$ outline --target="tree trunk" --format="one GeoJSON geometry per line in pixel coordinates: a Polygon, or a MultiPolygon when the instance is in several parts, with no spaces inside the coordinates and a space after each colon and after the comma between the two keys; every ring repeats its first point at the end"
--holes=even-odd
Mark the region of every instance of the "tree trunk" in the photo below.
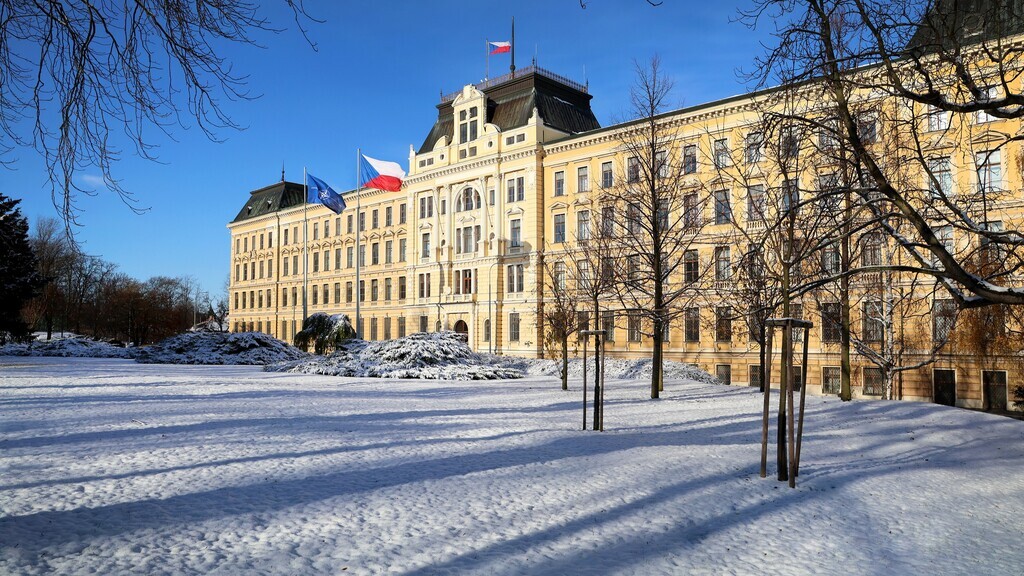
{"type": "MultiPolygon", "coordinates": [[[[844,273],[840,280],[841,335],[841,387],[840,398],[844,401],[850,401],[852,397],[851,386],[851,374],[852,370],[850,354],[850,311],[849,276],[844,273]]],[[[843,273],[849,271],[851,266],[850,255],[850,229],[851,207],[850,192],[848,188],[844,192],[844,228],[841,246],[841,257],[843,273]]]]}
{"type": "Polygon", "coordinates": [[[561,339],[561,350],[562,358],[561,356],[562,363],[560,375],[561,376],[562,390],[568,390],[567,379],[568,381],[568,336],[566,336],[561,339]]]}
{"type": "Polygon", "coordinates": [[[656,321],[654,330],[652,368],[651,393],[651,399],[657,399],[660,397],[661,384],[663,344],[660,326],[660,322],[656,321]]]}

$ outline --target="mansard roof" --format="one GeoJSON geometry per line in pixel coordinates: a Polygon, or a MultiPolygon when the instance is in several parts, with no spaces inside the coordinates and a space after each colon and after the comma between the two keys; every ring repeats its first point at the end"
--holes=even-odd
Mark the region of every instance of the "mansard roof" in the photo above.
{"type": "MultiPolygon", "coordinates": [[[[601,128],[590,106],[592,97],[584,86],[536,66],[530,66],[521,70],[475,85],[487,98],[487,115],[485,121],[498,126],[503,132],[526,125],[535,108],[547,126],[569,134],[574,134],[601,128]]],[[[439,140],[445,136],[450,143],[454,135],[454,116],[453,103],[457,93],[442,97],[442,102],[437,106],[438,118],[417,153],[430,152],[439,140]]]]}
{"type": "Polygon", "coordinates": [[[1017,35],[1024,32],[1024,0],[935,0],[907,45],[908,51],[928,53],[941,48],[950,49],[954,43],[965,44],[973,42],[980,42],[1017,35]]]}
{"type": "Polygon", "coordinates": [[[302,204],[304,200],[304,186],[299,183],[281,181],[269,186],[252,191],[246,202],[232,222],[236,223],[279,211],[302,204]]]}

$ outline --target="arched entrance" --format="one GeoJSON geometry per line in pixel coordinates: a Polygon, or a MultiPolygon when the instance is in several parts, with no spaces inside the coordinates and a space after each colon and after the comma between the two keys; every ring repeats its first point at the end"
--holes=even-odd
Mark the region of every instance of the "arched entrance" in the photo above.
{"type": "Polygon", "coordinates": [[[468,341],[468,327],[467,323],[463,320],[458,320],[454,325],[453,330],[458,334],[466,341],[468,341]]]}

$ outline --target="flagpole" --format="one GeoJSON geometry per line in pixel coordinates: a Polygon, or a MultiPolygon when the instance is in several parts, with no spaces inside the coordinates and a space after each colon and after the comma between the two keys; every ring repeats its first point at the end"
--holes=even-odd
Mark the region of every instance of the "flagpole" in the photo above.
{"type": "Polygon", "coordinates": [[[515,55],[515,44],[516,46],[515,38],[515,34],[514,17],[512,17],[512,22],[511,37],[511,57],[510,72],[514,77],[515,67],[514,61],[515,55]]]}
{"type": "Polygon", "coordinates": [[[356,176],[357,183],[356,190],[356,198],[357,202],[355,231],[356,233],[356,252],[355,256],[356,260],[355,299],[355,317],[357,337],[362,338],[362,329],[360,313],[360,301],[362,296],[360,284],[361,262],[360,242],[361,228],[361,222],[360,217],[361,213],[360,194],[361,183],[360,174],[361,149],[357,147],[356,176]]]}
{"type": "Polygon", "coordinates": [[[485,69],[485,80],[489,80],[489,59],[490,49],[489,43],[485,37],[485,58],[486,62],[485,69]]]}
{"type": "Polygon", "coordinates": [[[302,296],[303,318],[303,326],[308,315],[307,301],[308,281],[308,258],[307,254],[308,240],[308,221],[307,217],[308,195],[308,178],[306,168],[304,165],[303,174],[304,197],[303,202],[303,291],[302,296]]]}

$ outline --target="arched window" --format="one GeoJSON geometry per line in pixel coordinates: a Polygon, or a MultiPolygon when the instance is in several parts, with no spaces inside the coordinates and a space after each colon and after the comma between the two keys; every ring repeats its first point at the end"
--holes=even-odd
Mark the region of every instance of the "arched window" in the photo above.
{"type": "Polygon", "coordinates": [[[491,323],[490,319],[485,319],[484,321],[483,340],[489,342],[490,340],[491,323]]]}
{"type": "Polygon", "coordinates": [[[460,195],[457,199],[456,201],[455,212],[460,212],[464,210],[462,196],[460,195]]]}

